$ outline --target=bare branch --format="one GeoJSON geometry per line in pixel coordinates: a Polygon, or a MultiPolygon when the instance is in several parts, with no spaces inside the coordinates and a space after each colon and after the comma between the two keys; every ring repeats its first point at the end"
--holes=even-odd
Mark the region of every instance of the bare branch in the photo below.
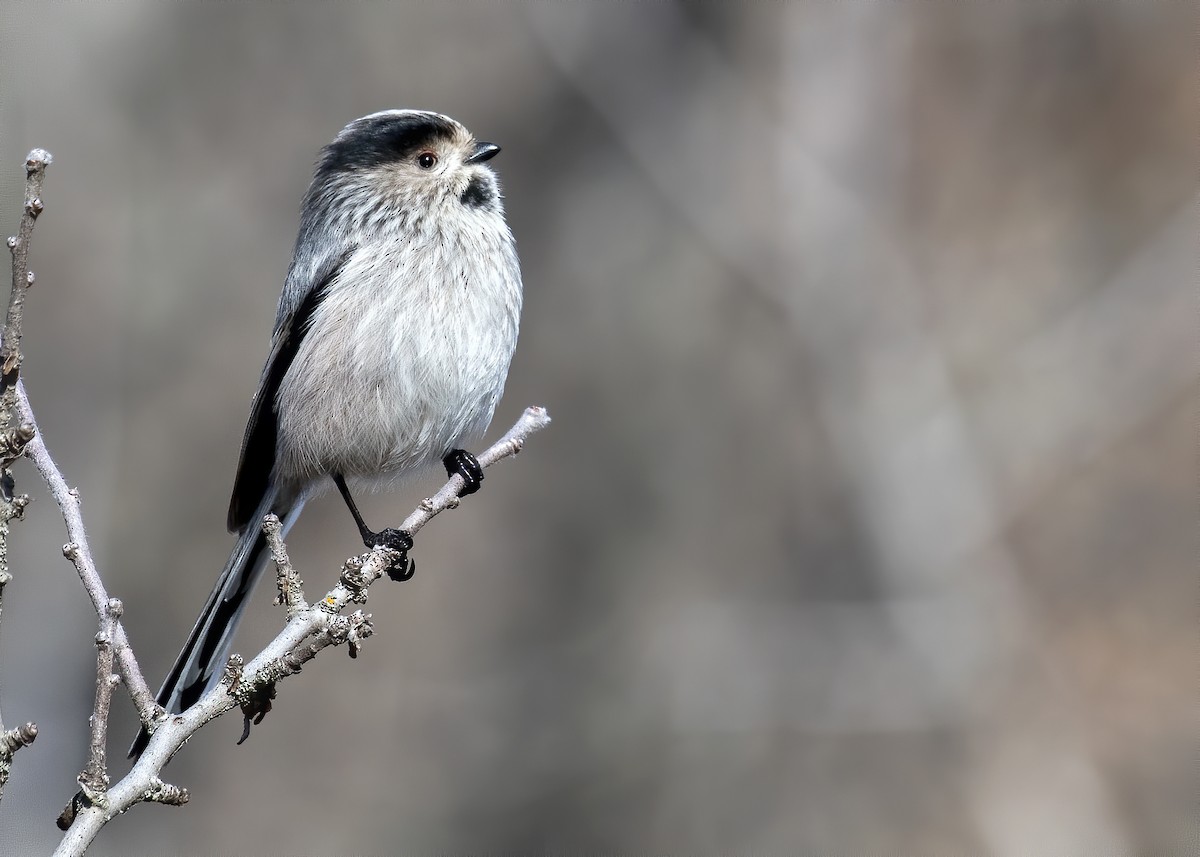
{"type": "Polygon", "coordinates": [[[303,583],[291,562],[282,538],[282,524],[277,516],[270,514],[264,517],[262,527],[274,560],[277,566],[277,584],[278,594],[274,604],[286,607],[285,616],[290,621],[296,614],[307,608],[302,587],[303,583]]]}
{"type": "Polygon", "coordinates": [[[0,733],[0,796],[10,776],[12,758],[16,751],[33,743],[38,734],[38,729],[35,723],[29,722],[23,725],[0,733]]]}
{"type": "MultiPolygon", "coordinates": [[[[503,437],[477,457],[481,467],[488,467],[505,458],[517,455],[521,452],[528,437],[549,425],[551,420],[545,408],[533,406],[525,409],[521,416],[503,437]]],[[[441,511],[458,507],[460,500],[458,493],[465,484],[461,476],[454,475],[434,497],[425,499],[418,509],[405,520],[400,528],[413,535],[441,511]]]]}
{"type": "Polygon", "coordinates": [[[0,466],[6,468],[11,466],[12,462],[21,456],[27,443],[33,438],[35,431],[33,425],[23,424],[14,428],[10,428],[0,431],[0,466]]]}
{"type": "MultiPolygon", "coordinates": [[[[23,215],[17,236],[9,237],[8,244],[12,258],[12,285],[0,351],[0,403],[6,411],[12,407],[7,395],[17,380],[22,359],[20,343],[24,297],[34,278],[28,268],[29,245],[35,221],[44,208],[41,193],[46,168],[52,160],[50,153],[41,149],[33,149],[26,158],[27,175],[23,215]]],[[[4,414],[4,422],[8,423],[8,415],[4,414]]]]}
{"type": "Polygon", "coordinates": [[[22,726],[6,731],[0,737],[0,754],[11,754],[22,747],[30,745],[36,739],[38,732],[37,726],[32,723],[27,723],[22,726]]]}
{"type": "MultiPolygon", "coordinates": [[[[100,617],[100,629],[96,637],[97,654],[97,674],[95,700],[91,723],[91,733],[88,762],[78,778],[81,789],[72,798],[57,820],[58,828],[68,830],[82,808],[92,806],[103,807],[107,801],[107,789],[110,781],[107,771],[106,753],[108,723],[112,690],[120,678],[112,672],[115,629],[124,607],[118,599],[111,599],[100,617]]],[[[65,554],[74,545],[68,545],[64,549],[65,554]]]]}
{"type": "Polygon", "coordinates": [[[88,764],[79,779],[82,788],[93,803],[101,801],[106,793],[109,780],[107,773],[106,754],[107,729],[112,689],[118,677],[113,673],[114,645],[117,623],[123,610],[121,602],[116,599],[110,599],[100,619],[100,629],[96,638],[98,654],[97,659],[96,695],[91,723],[92,729],[88,764]]]}
{"type": "MultiPolygon", "coordinates": [[[[24,208],[17,235],[9,238],[7,242],[12,259],[12,280],[8,307],[0,345],[0,600],[5,586],[12,579],[8,566],[9,523],[22,517],[28,498],[14,493],[15,483],[9,468],[33,436],[34,427],[25,422],[13,427],[14,396],[22,359],[20,348],[24,297],[35,278],[28,268],[29,249],[34,225],[43,208],[41,194],[46,168],[52,160],[48,151],[34,148],[27,157],[24,208]]],[[[6,732],[0,715],[0,798],[9,776],[13,752],[32,742],[38,731],[33,723],[6,732]]]]}
{"type": "MultiPolygon", "coordinates": [[[[16,389],[17,407],[24,421],[35,428],[35,437],[25,446],[25,456],[31,460],[48,487],[63,516],[69,541],[63,548],[64,555],[73,563],[98,616],[104,614],[109,597],[92,557],[81,513],[81,504],[78,491],[69,486],[44,444],[22,383],[18,382],[16,389]]],[[[121,675],[143,724],[149,725],[162,716],[162,709],[157,705],[130,646],[123,625],[118,620],[113,638],[113,652],[121,675]]]]}
{"type": "MultiPolygon", "coordinates": [[[[157,724],[144,751],[127,775],[109,787],[105,806],[74,804],[70,827],[55,855],[82,855],[106,822],[142,800],[179,804],[187,801],[187,790],[163,784],[157,777],[169,760],[199,728],[237,706],[249,723],[259,722],[272,707],[277,681],[294,674],[325,647],[347,643],[353,657],[374,628],[370,615],[357,610],[348,617],[340,613],[349,603],[365,603],[369,586],[392,569],[399,556],[384,546],[371,551],[345,561],[337,584],[318,602],[298,609],[275,638],[246,665],[239,655],[232,655],[223,680],[185,712],[168,715],[157,724]]],[[[529,435],[547,426],[551,420],[543,407],[528,407],[515,425],[498,441],[477,457],[482,468],[519,453],[529,435]]],[[[433,497],[423,500],[401,527],[413,534],[441,512],[459,506],[458,490],[462,487],[461,477],[453,476],[433,497]]],[[[263,525],[290,592],[294,572],[276,528],[277,520],[268,515],[263,525]]]]}
{"type": "MultiPolygon", "coordinates": [[[[12,740],[15,736],[4,730],[2,715],[0,715],[0,798],[2,798],[4,788],[10,776],[12,755],[19,749],[27,744],[12,740]]],[[[0,555],[0,618],[2,618],[3,599],[4,589],[12,579],[11,574],[6,570],[7,560],[6,555],[0,555]]],[[[5,519],[0,525],[0,547],[7,548],[8,523],[5,519]]],[[[32,723],[26,725],[34,728],[33,736],[36,737],[36,727],[32,723]]]]}
{"type": "Polygon", "coordinates": [[[189,801],[190,797],[187,789],[163,782],[163,781],[154,776],[141,796],[141,800],[149,802],[157,802],[166,805],[181,806],[189,801]]]}

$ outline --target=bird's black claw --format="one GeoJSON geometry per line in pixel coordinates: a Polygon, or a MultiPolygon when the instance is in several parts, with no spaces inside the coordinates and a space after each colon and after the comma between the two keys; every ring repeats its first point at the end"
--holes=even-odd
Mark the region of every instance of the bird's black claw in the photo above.
{"type": "Polygon", "coordinates": [[[240,705],[244,718],[244,731],[237,742],[239,746],[246,741],[250,734],[251,724],[258,725],[272,709],[276,691],[275,683],[271,682],[248,695],[240,705]]]}
{"type": "Polygon", "coordinates": [[[407,565],[394,565],[388,569],[387,574],[392,581],[399,582],[403,582],[412,578],[415,573],[415,561],[407,558],[407,565]]]}
{"type": "Polygon", "coordinates": [[[413,541],[411,535],[404,530],[393,528],[388,528],[376,533],[368,533],[364,538],[365,545],[369,548],[380,546],[385,547],[400,554],[398,560],[388,569],[387,573],[390,579],[400,582],[410,579],[415,573],[415,563],[407,557],[407,551],[413,547],[413,541]]]}
{"type": "Polygon", "coordinates": [[[444,457],[443,463],[449,476],[460,475],[464,481],[464,485],[458,496],[463,497],[475,493],[479,488],[484,477],[483,470],[476,457],[470,452],[460,449],[454,449],[444,457]]]}

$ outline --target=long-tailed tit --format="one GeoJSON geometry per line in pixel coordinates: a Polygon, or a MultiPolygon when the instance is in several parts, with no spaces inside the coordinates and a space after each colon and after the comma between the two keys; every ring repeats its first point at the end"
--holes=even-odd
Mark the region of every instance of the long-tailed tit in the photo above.
{"type": "MultiPolygon", "coordinates": [[[[275,320],[271,348],[251,409],[228,514],[228,525],[239,539],[157,699],[170,713],[187,709],[220,679],[238,621],[269,555],[260,522],[270,512],[291,526],[307,497],[333,481],[344,499],[367,547],[385,545],[406,554],[412,539],[400,529],[371,530],[357,510],[348,485],[378,483],[438,462],[465,479],[464,495],[476,491],[484,475],[466,446],[483,436],[501,396],[518,335],[522,283],[514,241],[505,219],[497,179],[487,163],[500,148],[475,139],[463,125],[439,113],[392,109],[352,121],[323,149],[302,205],[299,231],[275,320]]],[[[143,730],[130,752],[139,755],[149,737],[143,730]]]]}

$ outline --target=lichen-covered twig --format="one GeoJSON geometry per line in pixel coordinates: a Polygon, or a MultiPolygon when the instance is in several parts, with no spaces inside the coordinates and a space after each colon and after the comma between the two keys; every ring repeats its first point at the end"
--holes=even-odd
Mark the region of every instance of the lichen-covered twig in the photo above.
{"type": "Polygon", "coordinates": [[[299,612],[307,608],[302,587],[303,582],[291,562],[282,537],[282,522],[274,515],[267,515],[263,522],[263,529],[270,550],[277,567],[277,584],[278,594],[274,604],[285,607],[285,616],[289,620],[299,612]]]}

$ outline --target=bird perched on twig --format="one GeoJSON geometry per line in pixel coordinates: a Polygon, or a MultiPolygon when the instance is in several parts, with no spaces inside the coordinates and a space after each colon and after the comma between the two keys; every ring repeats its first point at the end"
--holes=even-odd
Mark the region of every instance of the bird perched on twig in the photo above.
{"type": "MultiPolygon", "coordinates": [[[[219,681],[237,625],[269,554],[260,521],[270,512],[291,526],[308,497],[332,481],[343,497],[368,549],[382,544],[403,554],[400,568],[409,569],[410,535],[399,529],[370,530],[352,499],[349,484],[377,484],[437,462],[466,482],[461,494],[474,493],[484,475],[466,446],[483,436],[500,398],[517,339],[523,289],[515,245],[506,222],[496,175],[487,164],[500,147],[476,140],[463,125],[444,115],[423,111],[391,109],[350,122],[322,152],[303,203],[293,258],[280,298],[269,355],[251,409],[228,514],[228,527],[239,534],[237,543],[156,700],[170,712],[184,711],[219,681]]],[[[139,755],[149,737],[143,729],[129,753],[139,755]]]]}

